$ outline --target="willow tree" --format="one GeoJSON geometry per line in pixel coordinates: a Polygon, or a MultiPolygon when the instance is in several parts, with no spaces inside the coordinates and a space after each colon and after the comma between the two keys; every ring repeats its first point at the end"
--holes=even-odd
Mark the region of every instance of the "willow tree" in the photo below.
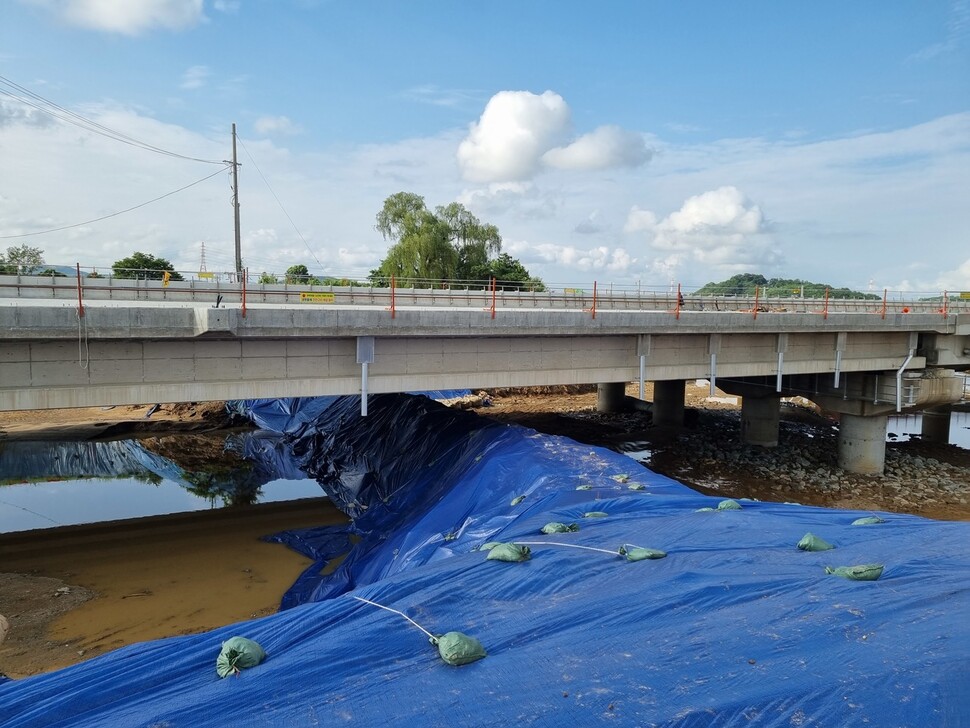
{"type": "Polygon", "coordinates": [[[375,229],[393,243],[379,267],[372,272],[372,279],[386,280],[393,275],[403,282],[418,279],[437,281],[448,279],[472,279],[485,280],[490,276],[489,263],[501,249],[501,237],[496,226],[482,222],[462,205],[456,202],[437,207],[433,213],[428,209],[422,196],[407,192],[400,192],[388,197],[376,218],[375,229]]]}

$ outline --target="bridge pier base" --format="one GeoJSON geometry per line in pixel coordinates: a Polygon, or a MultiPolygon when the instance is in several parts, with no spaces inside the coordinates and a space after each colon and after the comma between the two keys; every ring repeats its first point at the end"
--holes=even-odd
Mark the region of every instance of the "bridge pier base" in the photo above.
{"type": "Polygon", "coordinates": [[[744,396],[741,405],[741,438],[744,443],[769,448],[778,446],[780,414],[780,399],[776,396],[756,397],[744,396]]]}
{"type": "Polygon", "coordinates": [[[924,410],[922,414],[921,436],[923,441],[931,443],[948,444],[951,421],[951,405],[944,405],[924,410]]]}
{"type": "Polygon", "coordinates": [[[652,413],[652,421],[655,426],[668,426],[679,427],[684,424],[685,400],[685,380],[654,381],[654,389],[652,413]]]}
{"type": "Polygon", "coordinates": [[[843,413],[840,417],[838,448],[838,463],[841,468],[850,472],[861,474],[883,474],[885,465],[886,432],[888,415],[857,416],[843,413]]]}
{"type": "Polygon", "coordinates": [[[605,413],[611,413],[620,412],[625,409],[625,394],[626,382],[611,382],[597,384],[597,411],[605,413]]]}

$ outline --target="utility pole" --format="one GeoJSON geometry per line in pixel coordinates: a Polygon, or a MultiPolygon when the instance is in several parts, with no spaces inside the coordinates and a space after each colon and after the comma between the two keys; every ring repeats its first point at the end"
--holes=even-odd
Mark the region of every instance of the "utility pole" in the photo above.
{"type": "Polygon", "coordinates": [[[242,275],[241,241],[240,224],[240,214],[238,188],[238,169],[236,135],[236,124],[232,123],[232,185],[233,191],[232,202],[234,213],[235,266],[237,277],[242,275]]]}

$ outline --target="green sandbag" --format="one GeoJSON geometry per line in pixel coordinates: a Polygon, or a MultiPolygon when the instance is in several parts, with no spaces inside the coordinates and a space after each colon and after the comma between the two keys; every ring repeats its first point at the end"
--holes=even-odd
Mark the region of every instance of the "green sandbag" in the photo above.
{"type": "Polygon", "coordinates": [[[607,512],[597,511],[590,511],[592,512],[587,512],[583,514],[582,518],[604,518],[608,516],[607,512]]]}
{"type": "Polygon", "coordinates": [[[487,656],[486,651],[478,640],[462,633],[453,631],[430,639],[432,643],[436,645],[442,660],[451,665],[459,666],[474,662],[487,656]]]}
{"type": "Polygon", "coordinates": [[[869,516],[867,517],[862,517],[855,520],[850,524],[854,526],[881,524],[887,522],[880,517],[876,516],[869,516]]]}
{"type": "Polygon", "coordinates": [[[721,511],[730,510],[741,510],[742,506],[736,501],[731,499],[727,499],[720,502],[717,507],[717,510],[721,511]]]}
{"type": "Polygon", "coordinates": [[[587,484],[583,484],[576,487],[575,490],[580,491],[587,491],[592,490],[592,486],[587,484]]]}
{"type": "Polygon", "coordinates": [[[531,549],[527,546],[510,543],[500,543],[491,548],[486,559],[489,560],[496,560],[508,562],[523,562],[530,559],[531,549]]]}
{"type": "Polygon", "coordinates": [[[627,485],[629,490],[640,491],[645,490],[646,486],[642,484],[635,483],[627,485]]]}
{"type": "Polygon", "coordinates": [[[696,510],[695,512],[714,512],[715,510],[714,508],[708,507],[703,507],[701,508],[696,510]]]}
{"type": "Polygon", "coordinates": [[[256,666],[265,658],[266,654],[259,644],[254,641],[244,637],[237,636],[229,639],[222,643],[222,648],[217,659],[216,667],[219,678],[224,678],[231,674],[238,674],[240,670],[256,666]]]}
{"type": "Polygon", "coordinates": [[[814,552],[834,549],[835,547],[831,544],[809,532],[808,531],[797,544],[797,548],[804,551],[814,552]]]}
{"type": "Polygon", "coordinates": [[[626,483],[629,479],[629,474],[620,474],[611,476],[612,479],[619,483],[626,483]]]}
{"type": "Polygon", "coordinates": [[[635,547],[629,549],[625,546],[621,546],[618,552],[621,556],[625,556],[628,561],[634,561],[658,559],[665,558],[667,553],[661,550],[653,549],[649,548],[635,547]]]}
{"type": "Polygon", "coordinates": [[[851,580],[864,581],[874,581],[879,579],[883,572],[884,566],[880,564],[866,564],[860,565],[837,567],[825,567],[826,574],[831,574],[851,580]]]}
{"type": "Polygon", "coordinates": [[[542,534],[568,533],[573,532],[578,532],[580,529],[578,525],[574,523],[568,524],[557,522],[550,522],[543,526],[541,530],[542,534]]]}
{"type": "Polygon", "coordinates": [[[516,506],[525,500],[525,495],[514,497],[510,503],[512,507],[516,506]]]}

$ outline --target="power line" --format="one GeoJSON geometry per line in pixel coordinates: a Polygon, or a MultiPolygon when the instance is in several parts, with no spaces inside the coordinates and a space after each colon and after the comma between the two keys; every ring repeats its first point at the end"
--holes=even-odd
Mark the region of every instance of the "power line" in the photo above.
{"type": "Polygon", "coordinates": [[[297,227],[273,189],[261,171],[245,145],[240,138],[240,143],[261,178],[273,196],[282,211],[304,244],[311,256],[322,269],[324,267],[321,261],[317,258],[309,244],[297,227]]]}
{"type": "Polygon", "coordinates": [[[52,117],[90,132],[141,149],[172,157],[209,164],[224,164],[219,160],[209,160],[180,154],[142,141],[87,118],[39,95],[3,76],[0,76],[0,93],[52,117]],[[19,94],[26,94],[26,98],[19,94]]]}
{"type": "Polygon", "coordinates": [[[209,179],[225,171],[221,169],[196,181],[148,201],[123,210],[112,213],[95,219],[51,229],[40,231],[15,235],[6,235],[0,236],[0,240],[34,236],[57,232],[98,222],[138,209],[173,195],[209,179]]]}

